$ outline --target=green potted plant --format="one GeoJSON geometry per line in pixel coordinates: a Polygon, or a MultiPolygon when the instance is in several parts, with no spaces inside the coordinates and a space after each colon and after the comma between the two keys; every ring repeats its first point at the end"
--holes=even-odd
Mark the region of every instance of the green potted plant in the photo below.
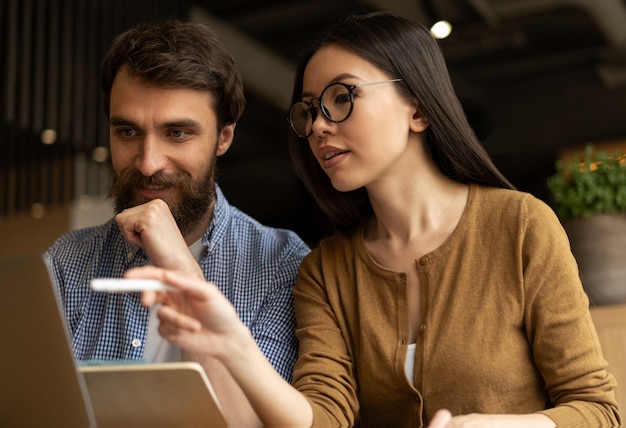
{"type": "Polygon", "coordinates": [[[586,145],[582,159],[560,160],[556,161],[556,173],[548,178],[547,185],[551,194],[553,207],[568,234],[573,253],[578,263],[582,282],[589,297],[592,305],[601,305],[626,303],[626,156],[618,151],[611,152],[595,150],[594,145],[586,145]]]}

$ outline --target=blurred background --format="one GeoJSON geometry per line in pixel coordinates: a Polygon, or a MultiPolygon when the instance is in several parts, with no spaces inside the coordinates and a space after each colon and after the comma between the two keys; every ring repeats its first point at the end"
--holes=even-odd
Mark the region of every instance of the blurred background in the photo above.
{"type": "Polygon", "coordinates": [[[390,9],[430,25],[442,18],[451,24],[452,33],[440,41],[458,95],[474,128],[497,165],[517,187],[548,201],[546,178],[553,173],[557,158],[590,142],[625,146],[626,136],[626,0],[152,0],[0,0],[0,255],[43,251],[61,232],[104,221],[112,215],[106,196],[109,184],[108,134],[99,86],[99,62],[115,35],[139,21],[171,18],[201,21],[216,29],[230,46],[243,74],[248,105],[236,129],[235,143],[218,164],[218,180],[230,202],[266,224],[293,229],[313,246],[330,231],[328,224],[294,174],[288,157],[286,120],[295,63],[301,49],[314,32],[346,14],[390,9]]]}

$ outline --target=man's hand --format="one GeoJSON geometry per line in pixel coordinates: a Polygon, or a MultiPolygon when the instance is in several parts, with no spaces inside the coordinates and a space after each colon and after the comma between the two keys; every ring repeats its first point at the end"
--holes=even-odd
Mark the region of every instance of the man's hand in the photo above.
{"type": "Polygon", "coordinates": [[[167,203],[160,199],[154,199],[144,204],[127,209],[116,215],[115,219],[122,233],[127,241],[136,248],[142,247],[153,265],[164,268],[188,272],[203,278],[203,275],[197,263],[190,252],[188,246],[177,225],[167,203]]]}

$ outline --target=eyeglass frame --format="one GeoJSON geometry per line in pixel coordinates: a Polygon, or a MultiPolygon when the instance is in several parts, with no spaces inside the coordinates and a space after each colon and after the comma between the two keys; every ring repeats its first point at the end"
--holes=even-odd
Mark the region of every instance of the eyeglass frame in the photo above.
{"type": "Polygon", "coordinates": [[[393,83],[402,82],[404,79],[397,78],[381,81],[353,84],[349,84],[342,82],[335,82],[331,83],[324,88],[319,97],[313,98],[309,101],[299,101],[295,103],[290,107],[287,118],[291,128],[299,138],[309,138],[313,133],[313,125],[318,116],[318,111],[321,111],[324,118],[333,123],[341,123],[349,118],[354,108],[354,90],[361,87],[386,83],[393,83]],[[327,113],[321,100],[328,89],[336,85],[344,86],[347,90],[350,98],[350,107],[348,112],[344,118],[340,120],[333,120],[327,113]],[[293,116],[293,109],[300,104],[305,104],[311,112],[311,131],[306,135],[302,135],[297,131],[292,118],[293,116]],[[319,107],[315,107],[313,102],[317,100],[319,107]]]}

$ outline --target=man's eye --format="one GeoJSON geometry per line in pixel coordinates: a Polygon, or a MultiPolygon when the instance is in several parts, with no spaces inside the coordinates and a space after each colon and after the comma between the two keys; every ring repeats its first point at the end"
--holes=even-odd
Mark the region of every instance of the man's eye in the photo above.
{"type": "Polygon", "coordinates": [[[117,134],[121,136],[122,137],[127,138],[131,137],[135,135],[135,131],[133,129],[127,128],[123,128],[118,130],[117,129],[117,134]]]}
{"type": "Polygon", "coordinates": [[[171,136],[177,139],[183,138],[187,135],[185,131],[181,130],[173,130],[169,132],[171,136]]]}

